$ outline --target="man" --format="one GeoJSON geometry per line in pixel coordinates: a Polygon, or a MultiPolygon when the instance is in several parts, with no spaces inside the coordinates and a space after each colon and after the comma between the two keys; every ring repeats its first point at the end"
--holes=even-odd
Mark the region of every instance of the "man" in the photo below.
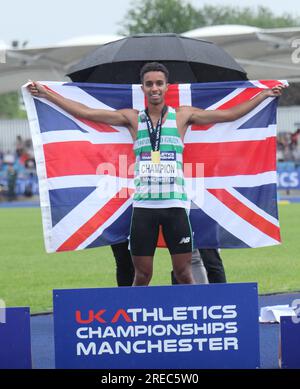
{"type": "Polygon", "coordinates": [[[135,272],[134,273],[134,268],[130,251],[128,248],[128,241],[126,241],[119,243],[111,245],[111,247],[115,261],[116,267],[116,278],[118,286],[130,286],[133,284],[135,272]]]}
{"type": "Polygon", "coordinates": [[[226,276],[224,266],[218,249],[211,248],[209,249],[200,249],[193,251],[192,259],[199,256],[202,260],[207,273],[208,283],[227,283],[226,276]]]}
{"type": "Polygon", "coordinates": [[[7,176],[7,189],[8,187],[7,193],[8,201],[12,201],[15,200],[16,196],[16,183],[18,174],[14,167],[13,163],[9,163],[7,169],[6,178],[7,176]]]}
{"type": "Polygon", "coordinates": [[[191,269],[192,235],[187,210],[189,206],[185,190],[182,161],[183,141],[186,130],[192,124],[200,125],[234,120],[248,113],[267,97],[281,95],[281,85],[263,91],[251,100],[227,110],[208,111],[188,106],[180,107],[176,110],[165,106],[165,95],[168,89],[168,71],[164,65],[153,62],[145,65],[141,70],[142,89],[147,100],[148,106],[147,110],[140,112],[134,109],[124,109],[113,111],[101,109],[92,109],[82,104],[62,97],[48,90],[38,83],[32,82],[28,88],[33,96],[46,98],[71,114],[90,120],[101,122],[111,125],[127,127],[134,141],[134,151],[136,155],[135,178],[135,192],[133,202],[133,211],[130,236],[130,246],[135,272],[133,286],[148,285],[152,277],[153,265],[153,258],[158,237],[159,228],[161,224],[167,245],[171,255],[174,274],[179,284],[195,284],[191,269]]]}
{"type": "MultiPolygon", "coordinates": [[[[203,256],[200,254],[198,249],[194,249],[192,253],[191,266],[192,273],[196,284],[206,284],[214,282],[226,282],[226,279],[219,277],[219,268],[213,263],[214,255],[210,254],[206,256],[207,261],[204,266],[203,256]]],[[[128,248],[128,241],[127,241],[112,245],[111,248],[115,259],[116,267],[116,277],[118,286],[132,286],[134,279],[134,269],[130,252],[128,248]]],[[[171,280],[172,284],[178,284],[177,280],[176,280],[172,270],[171,275],[171,280]]],[[[215,250],[218,254],[218,249],[201,250],[211,252],[215,250]]],[[[224,269],[221,260],[221,265],[223,269],[223,274],[225,278],[225,275],[224,269]]]]}

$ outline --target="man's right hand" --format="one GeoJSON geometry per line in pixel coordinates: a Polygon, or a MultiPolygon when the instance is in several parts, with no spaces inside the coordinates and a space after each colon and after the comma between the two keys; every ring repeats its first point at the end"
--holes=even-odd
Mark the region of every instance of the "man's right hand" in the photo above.
{"type": "Polygon", "coordinates": [[[47,89],[41,84],[37,82],[33,81],[27,87],[29,91],[34,97],[38,97],[45,98],[47,95],[47,89]]]}
{"type": "Polygon", "coordinates": [[[45,98],[70,114],[76,117],[115,126],[123,126],[127,128],[135,141],[136,133],[138,126],[138,111],[134,109],[123,109],[114,111],[114,110],[91,108],[77,101],[66,98],[60,94],[52,91],[40,83],[34,81],[30,81],[30,84],[26,87],[33,97],[45,98]]]}

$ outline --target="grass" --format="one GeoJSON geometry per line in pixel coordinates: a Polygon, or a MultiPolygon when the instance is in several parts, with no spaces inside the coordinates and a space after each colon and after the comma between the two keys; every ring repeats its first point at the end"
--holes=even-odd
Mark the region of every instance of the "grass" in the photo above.
{"type": "Polygon", "coordinates": [[[281,245],[255,249],[227,250],[222,250],[222,254],[228,278],[228,282],[249,282],[251,281],[258,282],[259,294],[279,292],[300,291],[300,227],[299,223],[300,217],[300,204],[289,204],[287,205],[280,205],[279,210],[281,231],[282,243],[281,245]]]}
{"type": "MultiPolygon", "coordinates": [[[[46,254],[43,242],[40,210],[36,208],[0,208],[1,231],[0,238],[0,299],[4,300],[7,306],[30,306],[32,313],[52,310],[52,289],[103,287],[116,286],[115,275],[115,266],[113,256],[109,247],[105,247],[75,252],[70,252],[46,254]]],[[[300,213],[300,204],[280,205],[280,216],[283,245],[257,249],[221,250],[228,282],[258,282],[260,293],[286,292],[300,290],[300,231],[299,227],[300,213]]],[[[170,285],[170,258],[167,250],[161,249],[156,253],[152,285],[170,285]]]]}

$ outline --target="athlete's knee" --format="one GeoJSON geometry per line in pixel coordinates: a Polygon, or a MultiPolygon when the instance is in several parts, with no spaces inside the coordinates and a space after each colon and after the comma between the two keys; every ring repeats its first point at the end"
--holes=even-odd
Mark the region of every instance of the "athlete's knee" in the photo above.
{"type": "Polygon", "coordinates": [[[152,272],[146,272],[144,271],[142,272],[138,270],[135,270],[135,274],[134,281],[133,285],[138,286],[142,286],[142,285],[146,286],[150,283],[152,276],[152,272]]]}
{"type": "Polygon", "coordinates": [[[153,270],[152,266],[144,266],[136,265],[135,263],[135,282],[138,282],[139,285],[148,285],[151,280],[152,276],[153,270]]]}
{"type": "Polygon", "coordinates": [[[174,269],[174,274],[178,283],[183,284],[194,284],[195,282],[191,269],[191,266],[189,265],[185,266],[178,269],[174,269]]]}

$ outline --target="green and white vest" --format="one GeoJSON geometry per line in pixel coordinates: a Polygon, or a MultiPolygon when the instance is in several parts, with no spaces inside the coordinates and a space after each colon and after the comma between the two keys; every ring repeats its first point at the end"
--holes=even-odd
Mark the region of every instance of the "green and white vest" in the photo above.
{"type": "Polygon", "coordinates": [[[137,138],[134,144],[134,151],[136,156],[135,169],[135,191],[133,205],[134,207],[153,208],[168,208],[172,207],[189,208],[185,186],[183,171],[183,144],[176,123],[176,111],[169,106],[166,121],[162,124],[160,147],[160,163],[151,164],[151,151],[152,149],[146,121],[141,119],[145,116],[144,110],[139,113],[137,138]]]}

